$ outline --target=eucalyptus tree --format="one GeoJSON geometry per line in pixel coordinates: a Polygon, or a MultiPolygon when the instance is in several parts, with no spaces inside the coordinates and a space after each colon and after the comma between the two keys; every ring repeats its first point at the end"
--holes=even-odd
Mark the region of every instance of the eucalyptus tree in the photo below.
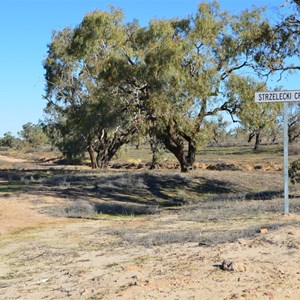
{"type": "Polygon", "coordinates": [[[144,70],[143,75],[146,81],[147,99],[144,103],[148,119],[155,130],[157,136],[164,144],[167,150],[174,154],[180,164],[182,172],[186,172],[194,162],[197,148],[201,142],[206,139],[205,120],[208,116],[213,116],[223,111],[232,115],[236,113],[237,103],[225,93],[226,84],[232,76],[240,76],[244,72],[255,71],[257,67],[256,57],[264,45],[266,37],[273,29],[267,20],[262,17],[260,10],[246,11],[237,16],[233,16],[226,12],[221,11],[217,2],[211,3],[201,3],[195,16],[183,19],[159,20],[153,20],[147,28],[141,29],[135,41],[144,52],[144,70]]]}
{"type": "Polygon", "coordinates": [[[266,133],[273,129],[277,126],[278,117],[283,104],[278,103],[254,103],[254,93],[258,91],[263,91],[267,90],[266,82],[259,82],[250,77],[232,76],[227,83],[226,90],[229,98],[238,103],[236,110],[236,114],[239,119],[239,122],[248,133],[248,142],[251,142],[253,138],[255,138],[254,149],[255,151],[259,149],[263,133],[266,133]]]}
{"type": "Polygon", "coordinates": [[[73,149],[78,157],[88,150],[93,168],[106,166],[122,145],[129,142],[130,138],[138,129],[140,116],[140,112],[135,102],[136,98],[134,93],[127,92],[126,96],[122,88],[122,73],[130,72],[130,64],[126,42],[131,29],[123,24],[123,15],[121,11],[113,9],[109,12],[95,11],[86,15],[81,23],[74,29],[68,27],[58,32],[54,32],[52,40],[48,48],[48,56],[44,63],[46,84],[46,93],[45,98],[48,102],[45,110],[48,118],[49,132],[58,137],[57,142],[66,153],[72,153],[72,146],[78,145],[73,149]],[[115,70],[118,70],[119,80],[114,83],[115,70]]]}
{"type": "Polygon", "coordinates": [[[22,126],[22,129],[18,134],[22,139],[24,142],[31,146],[35,148],[39,146],[45,145],[49,142],[41,124],[34,124],[30,122],[28,122],[22,126]]]}

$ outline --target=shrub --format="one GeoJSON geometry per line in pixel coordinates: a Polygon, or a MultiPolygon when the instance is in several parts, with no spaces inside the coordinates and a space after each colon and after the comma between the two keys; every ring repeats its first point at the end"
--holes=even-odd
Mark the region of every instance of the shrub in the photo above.
{"type": "Polygon", "coordinates": [[[291,167],[289,169],[289,176],[291,180],[292,183],[294,184],[300,181],[298,174],[297,173],[299,169],[300,171],[300,159],[298,159],[296,160],[291,163],[291,167]]]}

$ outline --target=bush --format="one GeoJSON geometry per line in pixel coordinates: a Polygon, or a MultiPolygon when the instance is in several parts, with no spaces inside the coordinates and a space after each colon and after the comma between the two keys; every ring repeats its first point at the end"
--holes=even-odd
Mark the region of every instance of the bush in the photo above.
{"type": "Polygon", "coordinates": [[[2,138],[0,138],[0,145],[1,147],[16,148],[21,144],[21,140],[20,139],[13,136],[11,132],[6,132],[2,138]]]}
{"type": "Polygon", "coordinates": [[[36,148],[36,147],[47,144],[49,142],[47,137],[43,130],[42,126],[38,124],[33,124],[29,122],[23,125],[23,130],[18,133],[22,138],[24,142],[31,146],[36,148]]]}
{"type": "Polygon", "coordinates": [[[289,176],[291,180],[292,183],[294,184],[299,182],[300,181],[299,176],[298,174],[297,174],[300,169],[300,159],[296,160],[291,163],[291,167],[289,169],[289,176]]]}

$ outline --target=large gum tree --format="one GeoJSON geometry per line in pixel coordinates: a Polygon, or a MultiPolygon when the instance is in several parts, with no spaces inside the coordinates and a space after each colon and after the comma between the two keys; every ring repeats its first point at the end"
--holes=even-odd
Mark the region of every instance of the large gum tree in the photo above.
{"type": "Polygon", "coordinates": [[[236,114],[238,105],[234,99],[230,98],[226,92],[226,84],[233,76],[238,77],[250,72],[254,74],[257,69],[257,54],[266,49],[265,43],[273,38],[272,33],[273,28],[267,20],[263,18],[259,9],[244,12],[237,16],[230,15],[226,12],[221,11],[217,2],[211,3],[200,3],[197,13],[193,16],[185,19],[161,20],[155,20],[151,22],[148,28],[141,29],[136,39],[136,43],[144,52],[141,62],[144,66],[145,88],[147,92],[147,99],[144,103],[149,123],[165,146],[178,159],[182,172],[187,172],[194,162],[197,149],[202,140],[206,138],[205,124],[208,117],[214,116],[221,112],[225,112],[232,115],[236,114]]]}
{"type": "Polygon", "coordinates": [[[140,110],[135,104],[136,98],[133,93],[125,93],[121,88],[122,74],[129,72],[130,63],[127,57],[128,48],[126,42],[131,29],[123,23],[123,15],[121,11],[113,9],[109,12],[95,11],[86,15],[80,25],[74,29],[66,28],[59,32],[55,32],[48,48],[48,56],[44,63],[46,83],[46,93],[45,98],[48,102],[46,107],[48,132],[53,135],[52,138],[65,154],[81,156],[87,151],[90,157],[92,168],[105,167],[123,144],[128,143],[134,134],[139,130],[140,116],[140,110]],[[116,69],[119,73],[119,81],[113,83],[111,79],[115,77],[116,69]]]}
{"type": "Polygon", "coordinates": [[[259,150],[262,138],[264,134],[275,129],[277,125],[280,111],[282,107],[282,103],[255,103],[253,97],[254,93],[260,91],[267,91],[268,89],[265,82],[260,82],[248,77],[238,77],[232,76],[227,84],[226,89],[229,98],[237,103],[236,110],[236,114],[241,125],[249,135],[248,142],[251,142],[254,138],[254,151],[259,150]]]}
{"type": "Polygon", "coordinates": [[[60,134],[61,144],[67,144],[68,138],[82,144],[81,151],[88,151],[93,167],[105,166],[122,145],[130,141],[131,137],[139,132],[149,133],[177,158],[182,172],[186,172],[194,164],[197,149],[208,133],[205,126],[209,117],[225,112],[234,115],[237,111],[238,103],[226,94],[226,85],[233,76],[238,77],[252,72],[253,76],[280,60],[283,53],[279,53],[273,60],[264,65],[263,61],[272,51],[271,45],[275,44],[278,35],[267,20],[263,18],[260,9],[248,10],[236,16],[220,10],[217,1],[211,3],[201,2],[195,15],[182,19],[152,20],[147,27],[141,27],[136,21],[125,25],[121,11],[113,9],[109,12],[94,11],[86,16],[76,29],[68,28],[54,34],[44,65],[46,70],[46,93],[45,97],[48,101],[47,109],[50,115],[49,127],[54,127],[60,134]]]}

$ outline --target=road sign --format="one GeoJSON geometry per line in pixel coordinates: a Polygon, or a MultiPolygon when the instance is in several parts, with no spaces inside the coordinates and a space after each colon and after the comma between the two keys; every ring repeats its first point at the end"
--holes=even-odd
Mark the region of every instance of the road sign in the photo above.
{"type": "Polygon", "coordinates": [[[278,91],[260,92],[256,92],[255,95],[255,102],[291,102],[300,101],[300,90],[287,90],[285,91],[278,91]]]}
{"type": "Polygon", "coordinates": [[[288,102],[300,102],[300,90],[287,90],[285,91],[280,91],[258,92],[255,93],[255,102],[261,103],[266,102],[284,102],[284,214],[289,214],[289,202],[288,169],[288,102]]]}

